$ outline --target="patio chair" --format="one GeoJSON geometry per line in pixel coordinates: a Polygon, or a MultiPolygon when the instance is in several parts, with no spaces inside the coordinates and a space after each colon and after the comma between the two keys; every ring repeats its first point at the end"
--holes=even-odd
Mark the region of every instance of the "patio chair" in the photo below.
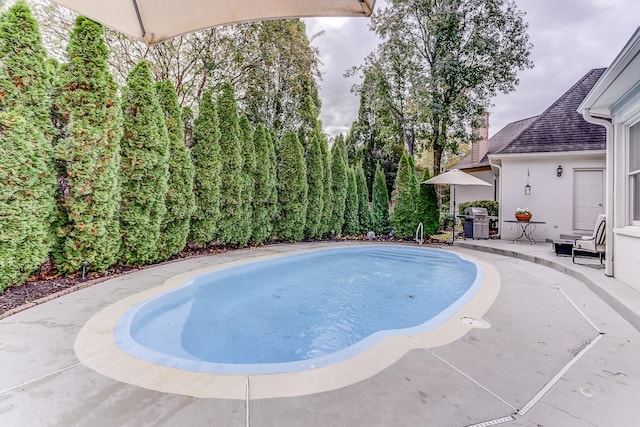
{"type": "Polygon", "coordinates": [[[597,218],[593,234],[590,236],[584,236],[581,238],[574,241],[572,249],[572,261],[575,263],[576,252],[581,253],[597,254],[599,257],[601,265],[605,254],[606,240],[606,234],[605,230],[606,226],[606,215],[600,214],[597,218]]]}

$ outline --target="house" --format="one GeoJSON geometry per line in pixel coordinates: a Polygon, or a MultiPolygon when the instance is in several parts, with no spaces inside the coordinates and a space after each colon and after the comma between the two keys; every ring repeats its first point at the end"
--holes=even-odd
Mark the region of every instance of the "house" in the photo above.
{"type": "Polygon", "coordinates": [[[605,210],[605,131],[603,127],[586,121],[576,110],[585,97],[604,73],[606,69],[592,69],[540,115],[520,123],[524,128],[510,141],[506,142],[504,146],[487,156],[492,170],[499,184],[497,193],[500,206],[500,230],[502,239],[513,239],[517,231],[517,224],[506,222],[514,219],[515,209],[527,207],[533,212],[532,221],[540,221],[544,224],[537,224],[534,238],[539,241],[558,239],[562,233],[566,235],[587,234],[592,232],[598,215],[605,210]]]}
{"type": "Polygon", "coordinates": [[[640,47],[640,29],[638,29],[607,70],[576,109],[586,121],[602,127],[606,134],[606,188],[607,240],[605,274],[612,276],[640,291],[640,47]]]}
{"type": "Polygon", "coordinates": [[[537,116],[510,123],[490,138],[488,138],[488,124],[489,118],[487,114],[484,120],[484,126],[477,131],[478,140],[473,142],[471,152],[459,162],[455,165],[456,168],[472,175],[486,182],[491,184],[491,187],[475,186],[459,186],[456,190],[455,199],[456,205],[468,201],[483,200],[498,200],[498,183],[490,164],[488,155],[497,153],[511,142],[538,117],[537,116]]]}

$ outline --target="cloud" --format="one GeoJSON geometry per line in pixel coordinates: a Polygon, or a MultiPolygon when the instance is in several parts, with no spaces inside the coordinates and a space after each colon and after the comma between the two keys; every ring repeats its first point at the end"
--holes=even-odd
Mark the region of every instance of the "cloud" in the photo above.
{"type": "MultiPolygon", "coordinates": [[[[636,29],[640,12],[640,1],[630,0],[515,0],[518,7],[527,14],[525,18],[529,25],[530,40],[534,46],[531,55],[535,68],[519,72],[520,83],[515,92],[506,95],[500,94],[492,100],[491,135],[510,122],[540,114],[585,74],[591,69],[608,66],[636,29]]],[[[325,131],[333,136],[341,132],[347,132],[357,115],[359,100],[349,89],[358,79],[347,79],[342,76],[348,68],[362,64],[365,58],[378,44],[378,37],[368,30],[369,19],[356,18],[318,18],[306,20],[309,36],[323,30],[323,34],[313,40],[313,44],[319,48],[323,64],[321,68],[323,79],[320,86],[320,94],[323,104],[321,115],[325,131]]],[[[385,2],[377,0],[375,9],[379,10],[386,6],[385,2]]]]}
{"type": "Polygon", "coordinates": [[[633,33],[637,25],[637,17],[640,12],[640,4],[633,0],[565,0],[561,2],[554,0],[517,0],[520,8],[527,13],[530,40],[534,46],[531,55],[535,68],[519,73],[520,83],[515,92],[505,95],[498,95],[493,101],[491,124],[491,134],[495,133],[510,122],[533,116],[541,113],[591,69],[608,66],[633,33]]]}
{"type": "Polygon", "coordinates": [[[307,26],[307,34],[312,35],[322,32],[322,34],[314,38],[312,42],[320,51],[322,80],[320,84],[320,96],[322,100],[321,119],[323,123],[325,132],[332,136],[342,133],[346,134],[357,116],[359,102],[359,98],[350,91],[352,86],[360,82],[358,78],[344,78],[345,71],[351,67],[361,65],[368,54],[374,50],[378,43],[378,39],[376,35],[368,30],[369,19],[363,18],[316,18],[306,20],[307,26]]]}

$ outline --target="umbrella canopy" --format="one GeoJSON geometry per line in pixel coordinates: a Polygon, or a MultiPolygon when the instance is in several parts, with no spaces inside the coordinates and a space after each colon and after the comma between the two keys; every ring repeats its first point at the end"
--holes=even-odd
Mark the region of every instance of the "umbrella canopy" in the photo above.
{"type": "Polygon", "coordinates": [[[470,185],[487,186],[491,186],[492,184],[486,182],[467,173],[463,172],[458,169],[453,169],[448,171],[422,182],[428,184],[453,185],[470,185]]]}
{"type": "Polygon", "coordinates": [[[376,0],[157,0],[52,0],[57,3],[107,26],[141,40],[150,45],[190,32],[225,24],[257,20],[281,18],[353,16],[370,16],[376,0]]]}
{"type": "Polygon", "coordinates": [[[484,181],[457,169],[453,169],[422,182],[427,184],[446,185],[451,185],[453,189],[453,195],[452,199],[454,203],[453,211],[454,213],[452,228],[452,239],[451,244],[453,244],[455,240],[455,211],[456,213],[455,204],[455,185],[464,185],[491,186],[491,184],[484,181]]]}

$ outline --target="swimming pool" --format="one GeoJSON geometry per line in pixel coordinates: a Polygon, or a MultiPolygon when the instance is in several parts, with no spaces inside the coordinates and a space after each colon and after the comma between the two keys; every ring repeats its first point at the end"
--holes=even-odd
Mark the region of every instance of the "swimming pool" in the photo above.
{"type": "Polygon", "coordinates": [[[208,273],[189,280],[184,286],[135,305],[120,318],[114,331],[115,344],[122,350],[138,358],[162,365],[196,372],[254,374],[299,371],[327,365],[351,357],[390,335],[404,335],[423,332],[444,322],[473,296],[482,281],[482,269],[455,254],[431,249],[384,245],[367,246],[324,250],[261,261],[208,273]]]}

